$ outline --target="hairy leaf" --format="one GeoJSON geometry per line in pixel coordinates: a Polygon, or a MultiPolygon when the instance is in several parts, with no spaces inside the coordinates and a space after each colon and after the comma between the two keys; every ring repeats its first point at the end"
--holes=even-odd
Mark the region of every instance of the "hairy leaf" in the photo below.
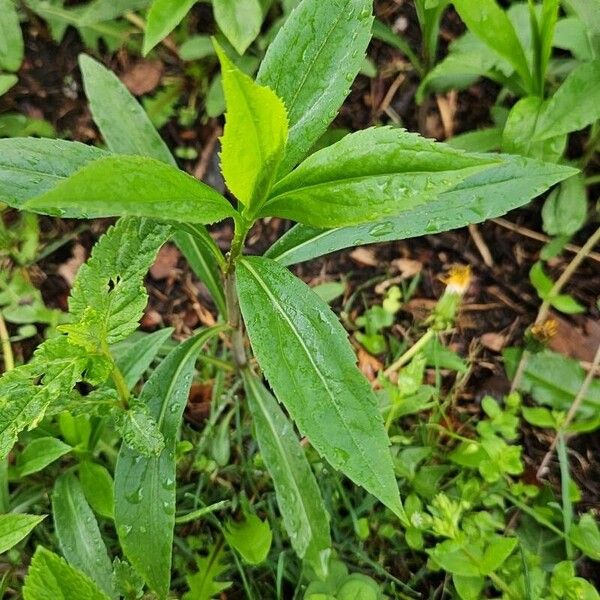
{"type": "Polygon", "coordinates": [[[150,587],[162,597],[168,594],[171,574],[171,559],[175,509],[175,446],[182,416],[187,400],[197,355],[208,339],[224,330],[222,325],[204,331],[174,349],[161,363],[144,386],[139,402],[147,404],[150,416],[155,419],[163,436],[165,447],[158,456],[143,457],[124,444],[120,450],[115,471],[115,522],[121,545],[126,556],[150,587]]]}
{"type": "Polygon", "coordinates": [[[383,127],[364,130],[347,136],[335,144],[313,154],[291,173],[275,185],[269,199],[261,211],[262,216],[274,215],[291,219],[316,227],[338,227],[374,221],[391,216],[431,201],[441,193],[454,187],[466,178],[500,161],[492,155],[470,155],[400,129],[383,127]]]}
{"type": "Polygon", "coordinates": [[[80,268],[69,299],[69,309],[76,323],[65,327],[66,331],[71,334],[76,330],[81,330],[81,336],[90,333],[88,316],[93,312],[95,326],[88,349],[93,349],[93,345],[112,344],[125,338],[137,329],[139,320],[147,303],[147,294],[143,284],[144,278],[158,251],[170,235],[170,227],[165,225],[159,227],[150,221],[133,219],[122,219],[105,234],[95,246],[89,260],[80,268]]]}
{"type": "Polygon", "coordinates": [[[273,479],[279,508],[293,547],[300,558],[304,558],[317,572],[323,572],[323,566],[327,565],[331,544],[329,528],[329,516],[326,511],[317,482],[302,448],[291,425],[276,401],[260,381],[254,375],[244,372],[244,383],[247,397],[262,457],[273,479]]]}
{"type": "Polygon", "coordinates": [[[268,259],[254,257],[239,260],[237,264],[237,287],[243,316],[254,352],[278,399],[283,402],[302,433],[308,437],[313,445],[331,464],[374,495],[393,511],[401,516],[402,511],[389,448],[389,443],[373,391],[356,366],[356,360],[345,331],[327,305],[317,294],[283,267],[268,259]]]}
{"type": "Polygon", "coordinates": [[[79,570],[70,566],[60,557],[42,546],[38,546],[34,555],[28,571],[23,589],[24,600],[68,600],[108,600],[109,596],[99,589],[91,579],[79,570]]]}
{"type": "Polygon", "coordinates": [[[290,15],[275,39],[269,47],[258,74],[257,83],[270,87],[285,104],[288,114],[290,126],[289,138],[280,172],[284,176],[304,157],[333,120],[348,93],[350,85],[360,70],[371,35],[372,18],[372,0],[304,0],[290,15]]]}
{"type": "Polygon", "coordinates": [[[466,24],[468,29],[480,38],[499,55],[509,61],[515,70],[519,74],[526,86],[531,86],[531,76],[523,48],[513,26],[504,10],[497,5],[496,0],[481,0],[477,2],[470,0],[453,0],[454,5],[461,18],[466,24]]]}
{"type": "Polygon", "coordinates": [[[149,415],[147,405],[136,400],[127,410],[120,414],[116,420],[116,425],[120,433],[124,443],[137,454],[147,457],[155,455],[159,455],[164,448],[164,441],[155,419],[149,415]]]}
{"type": "Polygon", "coordinates": [[[20,209],[27,200],[41,195],[50,190],[87,164],[107,155],[104,151],[80,143],[60,140],[25,138],[0,139],[0,201],[20,209]]]}
{"type": "Polygon", "coordinates": [[[73,473],[66,472],[56,480],[52,495],[52,509],[55,528],[56,533],[62,553],[70,564],[84,573],[94,581],[107,595],[116,598],[112,582],[112,569],[110,560],[95,517],[85,498],[84,494],[78,479],[73,473]]]}
{"type": "Polygon", "coordinates": [[[600,119],[600,59],[583,63],[571,72],[567,78],[545,105],[540,115],[535,128],[535,138],[539,140],[547,140],[579,130],[600,119]]]}
{"type": "Polygon", "coordinates": [[[189,223],[213,223],[229,217],[233,217],[236,213],[227,200],[211,188],[187,174],[152,158],[120,155],[109,155],[87,165],[42,195],[27,201],[22,207],[28,210],[70,218],[93,218],[113,216],[133,216],[189,223]]]}
{"type": "Polygon", "coordinates": [[[221,167],[227,185],[234,195],[250,210],[257,209],[268,193],[282,157],[288,133],[287,115],[284,105],[271,89],[257,84],[235,66],[219,46],[215,46],[221,65],[223,85],[227,107],[225,128],[222,140],[221,167]]]}
{"type": "Polygon", "coordinates": [[[259,0],[213,0],[213,6],[214,16],[219,28],[231,43],[239,54],[243,54],[258,35],[260,31],[263,19],[263,13],[261,4],[259,0]]]}
{"type": "Polygon", "coordinates": [[[293,228],[269,249],[267,256],[287,265],[301,262],[348,247],[402,239],[445,231],[499,216],[526,203],[542,193],[552,185],[577,173],[575,169],[559,165],[547,164],[519,157],[497,155],[503,163],[470,177],[451,191],[445,192],[424,206],[401,213],[397,216],[366,225],[325,230],[298,225],[293,228]]]}
{"type": "Polygon", "coordinates": [[[145,56],[180,23],[197,0],[153,0],[148,12],[142,52],[145,56]]]}
{"type": "Polygon", "coordinates": [[[19,21],[16,5],[12,0],[0,0],[0,68],[10,71],[17,71],[19,68],[23,59],[24,49],[23,38],[19,21]]]}
{"type": "Polygon", "coordinates": [[[0,515],[0,554],[5,553],[30,533],[40,522],[44,520],[45,515],[39,516],[40,515],[20,514],[11,513],[0,515]]]}

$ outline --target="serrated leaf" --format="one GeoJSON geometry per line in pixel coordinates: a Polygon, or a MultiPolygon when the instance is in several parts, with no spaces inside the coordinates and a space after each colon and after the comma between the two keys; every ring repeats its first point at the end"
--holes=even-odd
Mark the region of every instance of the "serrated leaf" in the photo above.
{"type": "Polygon", "coordinates": [[[150,587],[162,597],[168,594],[171,574],[171,559],[175,509],[175,447],[182,416],[187,400],[197,355],[208,339],[224,330],[225,326],[217,326],[206,330],[175,348],[161,363],[146,383],[139,398],[140,402],[147,404],[150,416],[155,419],[164,440],[165,447],[158,456],[143,457],[123,444],[120,450],[115,471],[115,522],[121,545],[126,556],[150,587]]]}
{"type": "Polygon", "coordinates": [[[583,63],[573,70],[554,94],[548,101],[540,115],[535,130],[535,138],[539,140],[546,140],[567,134],[581,129],[594,122],[600,118],[600,59],[583,63]]]}
{"type": "Polygon", "coordinates": [[[112,566],[95,517],[85,498],[84,494],[78,479],[73,473],[65,473],[56,480],[52,495],[52,509],[55,528],[56,533],[62,553],[70,564],[84,573],[94,581],[107,595],[116,598],[112,582],[112,566]]]}
{"type": "MultiPolygon", "coordinates": [[[[90,105],[92,115],[102,134],[109,149],[114,153],[147,156],[176,167],[176,163],[167,146],[158,133],[143,108],[122,83],[112,72],[93,59],[82,54],[79,59],[85,89],[90,105]],[[126,129],[121,126],[125,121],[132,126],[126,129]]],[[[218,267],[214,263],[210,253],[221,253],[204,227],[200,225],[194,225],[191,232],[178,230],[174,237],[176,243],[201,281],[205,283],[223,314],[225,314],[225,305],[218,267]]]]}
{"type": "Polygon", "coordinates": [[[68,600],[107,600],[109,597],[97,587],[93,581],[82,572],[68,565],[62,558],[39,545],[34,555],[28,571],[23,589],[24,600],[68,600]]]}
{"type": "Polygon", "coordinates": [[[234,65],[220,46],[215,43],[216,51],[220,61],[227,111],[225,117],[224,135],[221,139],[221,169],[228,187],[236,197],[241,202],[251,211],[257,210],[268,193],[282,157],[288,133],[287,115],[284,105],[271,89],[257,84],[234,65]]]}
{"type": "Polygon", "coordinates": [[[124,443],[132,450],[139,455],[147,457],[159,455],[164,448],[164,440],[162,435],[154,418],[149,415],[148,410],[145,404],[135,401],[127,411],[123,412],[117,420],[116,425],[122,438],[124,443]]]}
{"type": "Polygon", "coordinates": [[[381,127],[360,131],[347,136],[337,143],[310,156],[290,174],[276,184],[261,212],[261,216],[278,216],[292,219],[308,225],[322,227],[336,227],[375,221],[427,203],[443,192],[451,189],[472,175],[500,161],[492,155],[471,155],[397,128],[381,127]]]}
{"type": "Polygon", "coordinates": [[[258,565],[265,561],[271,547],[272,537],[272,533],[268,520],[262,521],[254,514],[246,514],[243,521],[239,522],[229,521],[223,529],[223,533],[230,547],[239,553],[246,563],[253,565],[258,565]]]}
{"type": "Polygon", "coordinates": [[[453,0],[454,5],[461,18],[467,26],[468,30],[476,35],[481,39],[500,56],[510,62],[525,84],[530,87],[532,82],[528,64],[520,41],[511,22],[503,9],[499,7],[495,0],[483,0],[476,2],[469,0],[453,0]]]}
{"type": "Polygon", "coordinates": [[[106,157],[107,153],[99,149],[76,142],[57,140],[29,138],[9,138],[0,140],[0,201],[20,209],[27,200],[42,195],[70,176],[85,165],[101,157],[106,157]]]}
{"type": "Polygon", "coordinates": [[[42,437],[29,442],[22,452],[18,453],[16,467],[19,477],[24,477],[42,470],[47,466],[61,457],[70,452],[73,448],[69,445],[54,437],[42,437]]]}
{"type": "Polygon", "coordinates": [[[263,12],[259,0],[213,0],[213,8],[215,20],[220,29],[239,54],[243,54],[258,35],[260,31],[263,19],[263,12]]]}
{"type": "Polygon", "coordinates": [[[23,203],[23,209],[69,218],[93,218],[113,216],[132,216],[188,223],[213,223],[238,214],[227,200],[213,189],[184,172],[151,158],[137,156],[109,155],[88,164],[43,194],[23,203]]]}
{"type": "Polygon", "coordinates": [[[17,71],[19,68],[23,59],[24,50],[24,46],[20,23],[15,2],[11,0],[0,0],[0,68],[9,71],[17,71]]]}
{"type": "Polygon", "coordinates": [[[389,443],[375,397],[369,384],[356,367],[356,358],[348,341],[346,332],[325,302],[307,286],[283,267],[268,259],[254,257],[239,259],[236,269],[237,287],[243,316],[254,352],[278,399],[283,402],[303,435],[307,436],[319,453],[356,483],[364,487],[398,515],[403,514],[389,449],[389,443]]]}
{"type": "Polygon", "coordinates": [[[291,14],[268,49],[257,77],[258,83],[269,87],[282,99],[287,110],[290,126],[289,138],[284,159],[280,168],[280,174],[285,175],[304,157],[333,120],[348,93],[350,85],[360,70],[371,35],[372,18],[372,0],[304,0],[291,14]]]}
{"type": "Polygon", "coordinates": [[[244,371],[244,383],[250,410],[253,418],[256,437],[259,445],[262,457],[273,479],[278,505],[287,531],[294,549],[300,558],[304,558],[318,573],[323,571],[323,566],[327,564],[331,544],[329,528],[329,516],[326,511],[317,482],[302,448],[291,425],[274,398],[257,378],[244,371]]]}
{"type": "Polygon", "coordinates": [[[444,193],[422,207],[404,212],[395,217],[364,225],[326,230],[297,225],[281,238],[267,251],[266,255],[286,265],[304,261],[348,247],[389,241],[436,233],[497,217],[527,202],[542,193],[552,185],[575,174],[576,170],[561,165],[547,164],[514,156],[498,155],[502,163],[469,178],[452,190],[444,193]]]}
{"type": "Polygon", "coordinates": [[[218,580],[228,568],[224,561],[224,549],[222,545],[212,547],[207,557],[198,557],[197,561],[198,571],[185,577],[190,590],[183,595],[183,600],[212,600],[216,597],[223,591],[231,587],[232,582],[218,580]]]}
{"type": "Polygon", "coordinates": [[[181,22],[197,0],[154,0],[152,3],[148,12],[142,52],[145,56],[181,22]]]}
{"type": "Polygon", "coordinates": [[[0,554],[5,553],[28,535],[38,524],[44,520],[45,515],[39,516],[40,515],[21,514],[9,513],[0,515],[0,554]]]}

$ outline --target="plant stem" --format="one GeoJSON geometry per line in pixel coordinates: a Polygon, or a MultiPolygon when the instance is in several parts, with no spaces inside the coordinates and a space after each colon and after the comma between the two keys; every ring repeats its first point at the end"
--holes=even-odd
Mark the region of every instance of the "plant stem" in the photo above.
{"type": "Polygon", "coordinates": [[[595,154],[600,143],[600,127],[597,122],[592,128],[592,132],[583,156],[581,160],[581,169],[585,168],[593,158],[595,154]]]}
{"type": "Polygon", "coordinates": [[[235,273],[232,268],[225,276],[224,283],[226,304],[227,306],[228,322],[232,329],[232,355],[237,368],[241,371],[247,364],[247,357],[246,352],[242,318],[241,316],[235,283],[235,273]]]}
{"type": "Polygon", "coordinates": [[[130,392],[124,377],[117,365],[115,364],[111,373],[111,377],[115,385],[116,389],[118,393],[121,406],[126,411],[129,407],[130,392]]]}
{"type": "MultiPolygon", "coordinates": [[[[7,372],[14,368],[14,357],[6,324],[1,312],[0,313],[0,340],[4,364],[4,371],[7,372]]],[[[8,484],[8,456],[0,460],[0,513],[4,514],[9,511],[9,500],[10,498],[8,484]]]]}
{"type": "Polygon", "coordinates": [[[425,347],[435,334],[435,329],[429,329],[418,341],[384,371],[384,375],[388,377],[408,362],[425,347]]]}

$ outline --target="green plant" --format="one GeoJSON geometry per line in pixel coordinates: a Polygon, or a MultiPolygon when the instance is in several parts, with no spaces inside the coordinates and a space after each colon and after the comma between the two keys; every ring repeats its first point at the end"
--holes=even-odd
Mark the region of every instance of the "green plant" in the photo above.
{"type": "Polygon", "coordinates": [[[22,63],[24,51],[24,44],[19,24],[19,18],[16,7],[12,0],[2,0],[0,3],[0,97],[17,83],[18,79],[14,73],[18,71],[22,63]]]}
{"type": "MultiPolygon", "coordinates": [[[[0,140],[0,199],[15,208],[70,218],[122,217],[100,240],[75,281],[69,302],[69,323],[59,327],[60,335],[41,344],[30,361],[0,378],[0,453],[5,456],[26,431],[66,411],[72,415],[58,420],[80,452],[79,463],[88,463],[105,427],[122,440],[113,481],[103,476],[105,489],[114,487],[114,508],[107,499],[96,512],[113,514],[121,550],[150,589],[163,598],[169,593],[176,496],[176,468],[179,427],[198,357],[205,346],[224,336],[245,391],[263,461],[273,477],[280,511],[294,550],[321,578],[326,578],[331,550],[329,520],[314,473],[281,403],[309,444],[331,465],[378,498],[405,527],[411,523],[401,502],[387,434],[376,397],[358,368],[345,332],[327,304],[284,266],[342,247],[435,232],[495,216],[524,203],[575,172],[572,168],[521,157],[464,153],[391,127],[362,130],[305,158],[333,119],[360,67],[372,31],[371,0],[303,1],[282,27],[267,53],[255,81],[241,72],[217,43],[227,107],[220,165],[237,208],[216,191],[175,168],[173,159],[142,109],[112,74],[85,55],[80,61],[92,113],[106,143],[107,151],[72,142],[21,138],[0,140]],[[138,383],[165,342],[165,334],[143,337],[123,357],[115,349],[135,332],[147,299],[142,280],[158,250],[172,236],[184,250],[212,293],[223,320],[171,349],[140,390],[138,383]],[[256,220],[274,215],[299,222],[262,257],[244,255],[245,239],[256,220]],[[204,226],[226,219],[234,221],[234,235],[229,253],[223,256],[204,226]],[[258,376],[258,366],[264,372],[277,401],[258,376]],[[76,422],[80,415],[93,415],[93,421],[76,422]],[[245,329],[254,359],[248,356],[245,329]]],[[[69,563],[39,548],[24,587],[27,600],[45,597],[38,589],[40,577],[64,577],[75,585],[95,586],[88,597],[114,597],[118,594],[108,553],[90,504],[84,481],[92,478],[67,472],[55,482],[53,519],[61,551],[69,563]]],[[[222,534],[244,561],[259,560],[235,537],[232,523],[222,534]]],[[[258,518],[245,511],[245,521],[268,537],[258,518]]],[[[136,592],[139,587],[121,566],[122,579],[136,592]]],[[[343,589],[358,584],[355,577],[335,588],[341,599],[343,589]]]]}

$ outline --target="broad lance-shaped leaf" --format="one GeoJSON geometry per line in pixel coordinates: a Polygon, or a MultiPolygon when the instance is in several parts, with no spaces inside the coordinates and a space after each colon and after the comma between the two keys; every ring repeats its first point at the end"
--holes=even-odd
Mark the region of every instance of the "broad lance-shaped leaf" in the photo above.
{"type": "Polygon", "coordinates": [[[238,259],[236,269],[237,288],[242,312],[254,353],[277,397],[284,404],[303,435],[307,436],[319,453],[356,483],[364,487],[398,515],[403,515],[387,436],[373,390],[356,366],[356,358],[348,341],[346,332],[325,302],[305,284],[276,262],[260,257],[238,259]]]}
{"type": "Polygon", "coordinates": [[[23,596],[24,600],[68,600],[108,600],[109,596],[99,589],[91,579],[79,570],[70,566],[60,557],[42,546],[38,546],[32,560],[26,577],[23,589],[23,596]]]}
{"type": "Polygon", "coordinates": [[[397,128],[383,127],[364,130],[348,135],[340,141],[310,156],[290,174],[276,184],[261,212],[262,216],[279,216],[317,227],[336,227],[371,222],[422,205],[455,186],[470,176],[500,161],[492,155],[475,155],[466,153],[397,128]]]}
{"type": "Polygon", "coordinates": [[[271,89],[258,85],[234,65],[220,46],[215,41],[215,48],[221,64],[224,94],[227,106],[224,133],[221,139],[221,168],[228,187],[240,202],[252,211],[257,209],[268,193],[282,157],[288,134],[288,126],[286,110],[282,102],[271,89]]]}
{"type": "Polygon", "coordinates": [[[217,326],[206,330],[177,347],[164,359],[146,383],[140,397],[140,402],[147,404],[150,416],[155,419],[163,436],[165,447],[159,455],[147,457],[141,456],[127,446],[122,444],[115,470],[115,522],[121,546],[127,558],[151,588],[163,599],[169,593],[173,531],[175,519],[175,482],[176,476],[175,447],[184,408],[186,404],[198,353],[207,341],[224,330],[226,326],[217,326]]]}
{"type": "Polygon", "coordinates": [[[108,595],[116,599],[117,595],[113,588],[112,579],[112,566],[95,517],[85,497],[79,481],[73,472],[61,475],[56,481],[52,495],[52,509],[55,528],[56,533],[62,553],[70,564],[87,575],[108,595]]]}
{"type": "Polygon", "coordinates": [[[274,398],[257,378],[248,372],[243,372],[246,393],[262,457],[273,479],[279,508],[293,547],[300,558],[304,558],[318,573],[323,573],[328,562],[331,544],[329,528],[329,516],[326,511],[316,479],[292,426],[274,398]]]}
{"type": "Polygon", "coordinates": [[[304,0],[291,14],[268,49],[257,76],[257,83],[270,87],[285,104],[288,114],[290,126],[289,138],[284,159],[280,168],[280,174],[285,175],[304,157],[334,119],[362,65],[371,34],[372,21],[372,0],[304,0]]]}
{"type": "Polygon", "coordinates": [[[535,130],[535,139],[544,140],[579,130],[600,119],[600,59],[583,63],[573,70],[551,98],[545,104],[537,122],[535,130]]]}
{"type": "Polygon", "coordinates": [[[45,193],[24,203],[23,209],[70,218],[93,218],[115,216],[133,216],[187,223],[212,223],[235,216],[236,212],[226,199],[211,188],[185,173],[154,159],[136,156],[109,155],[86,165],[67,179],[61,182],[45,193]]]}
{"type": "Polygon", "coordinates": [[[0,0],[0,69],[5,69],[9,71],[18,71],[23,59],[24,47],[23,38],[19,21],[19,17],[15,3],[11,0],[0,0]]]}
{"type": "Polygon", "coordinates": [[[240,55],[242,55],[256,38],[260,32],[263,19],[263,10],[260,0],[213,0],[213,10],[215,19],[219,28],[240,55]]]}
{"type": "Polygon", "coordinates": [[[451,191],[445,192],[423,206],[400,213],[395,217],[364,225],[326,230],[297,225],[275,243],[265,255],[285,265],[290,265],[353,246],[398,240],[450,230],[497,217],[528,202],[555,184],[575,174],[576,170],[565,166],[540,162],[535,160],[498,154],[503,163],[470,177],[451,191]]]}
{"type": "Polygon", "coordinates": [[[0,201],[16,208],[22,208],[24,203],[28,200],[42,195],[50,190],[87,164],[108,155],[105,151],[76,142],[59,140],[28,138],[0,138],[0,201]]]}
{"type": "Polygon", "coordinates": [[[136,330],[147,303],[147,293],[144,286],[144,277],[152,264],[160,247],[167,241],[172,229],[166,225],[158,225],[148,220],[127,218],[121,220],[107,231],[95,246],[89,260],[79,269],[69,300],[69,309],[75,323],[63,327],[72,337],[76,334],[88,342],[87,348],[92,350],[103,344],[113,344],[124,339],[136,330]]]}
{"type": "MultiPolygon", "coordinates": [[[[89,56],[81,55],[79,60],[84,86],[94,120],[103,136],[108,148],[114,153],[132,155],[147,156],[176,167],[175,160],[141,105],[132,95],[114,73],[89,56]],[[130,123],[130,127],[124,128],[122,123],[130,123]]],[[[203,225],[185,225],[190,231],[177,230],[174,235],[174,240],[195,273],[206,285],[214,299],[221,313],[225,314],[225,301],[218,267],[212,255],[218,257],[222,254],[203,225]]],[[[155,1],[151,13],[159,3],[155,1]]]]}
{"type": "Polygon", "coordinates": [[[197,0],[154,0],[152,3],[148,12],[143,44],[143,54],[146,55],[180,23],[195,3],[197,0]]]}
{"type": "Polygon", "coordinates": [[[44,520],[45,515],[35,515],[10,513],[0,515],[0,554],[4,553],[14,546],[31,532],[40,522],[44,520]]]}

